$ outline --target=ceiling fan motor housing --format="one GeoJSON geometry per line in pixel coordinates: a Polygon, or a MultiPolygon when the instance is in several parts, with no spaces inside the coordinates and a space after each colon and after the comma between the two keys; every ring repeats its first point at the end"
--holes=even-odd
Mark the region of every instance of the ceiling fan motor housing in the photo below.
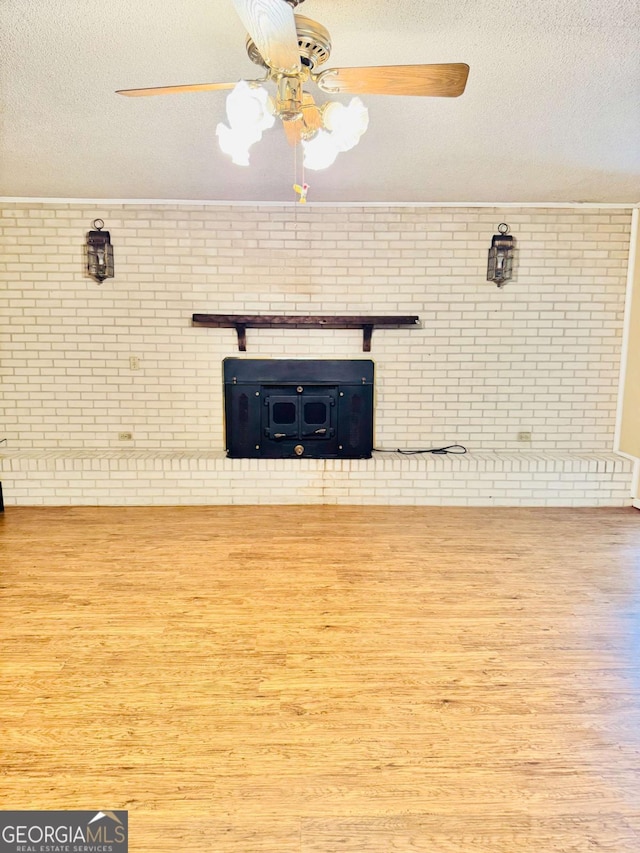
{"type": "MultiPolygon", "coordinates": [[[[304,67],[311,71],[328,60],[331,52],[331,40],[329,32],[320,24],[310,19],[296,14],[295,18],[301,62],[304,67]]],[[[248,35],[246,43],[247,54],[253,63],[269,69],[252,38],[248,35]]]]}

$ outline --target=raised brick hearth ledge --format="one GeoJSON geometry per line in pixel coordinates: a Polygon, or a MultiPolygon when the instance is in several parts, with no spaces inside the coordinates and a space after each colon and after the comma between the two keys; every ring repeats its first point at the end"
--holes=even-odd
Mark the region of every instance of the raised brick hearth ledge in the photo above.
{"type": "Polygon", "coordinates": [[[71,450],[6,451],[0,455],[0,471],[6,505],[165,505],[294,504],[499,506],[631,506],[632,461],[611,452],[470,452],[465,455],[403,455],[399,453],[376,453],[368,460],[324,460],[318,459],[264,460],[228,459],[221,451],[71,450]]]}

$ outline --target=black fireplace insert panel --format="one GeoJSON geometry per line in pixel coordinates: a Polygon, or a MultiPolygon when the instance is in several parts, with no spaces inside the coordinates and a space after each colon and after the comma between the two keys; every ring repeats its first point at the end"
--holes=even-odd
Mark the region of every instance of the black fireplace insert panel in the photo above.
{"type": "Polygon", "coordinates": [[[374,365],[370,360],[228,359],[223,361],[225,406],[225,436],[227,455],[232,458],[370,458],[373,447],[373,395],[374,365]]]}

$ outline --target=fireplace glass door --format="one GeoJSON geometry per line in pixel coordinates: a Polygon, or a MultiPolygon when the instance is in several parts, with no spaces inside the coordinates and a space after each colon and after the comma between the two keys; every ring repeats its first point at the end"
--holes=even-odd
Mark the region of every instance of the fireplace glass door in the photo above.
{"type": "Polygon", "coordinates": [[[289,388],[264,386],[263,395],[264,401],[262,410],[264,434],[268,439],[279,441],[286,439],[309,440],[313,441],[333,439],[336,433],[335,418],[336,394],[335,390],[313,387],[297,386],[289,388]]]}

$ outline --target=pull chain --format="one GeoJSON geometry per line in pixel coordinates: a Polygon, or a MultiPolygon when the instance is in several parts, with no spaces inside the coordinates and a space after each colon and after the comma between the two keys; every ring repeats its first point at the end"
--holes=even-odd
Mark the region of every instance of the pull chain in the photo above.
{"type": "Polygon", "coordinates": [[[299,142],[296,142],[294,149],[294,182],[293,187],[298,196],[298,203],[304,204],[307,200],[306,196],[309,188],[305,181],[304,162],[304,158],[301,167],[301,180],[299,184],[297,180],[298,171],[297,166],[297,155],[299,142]]]}

